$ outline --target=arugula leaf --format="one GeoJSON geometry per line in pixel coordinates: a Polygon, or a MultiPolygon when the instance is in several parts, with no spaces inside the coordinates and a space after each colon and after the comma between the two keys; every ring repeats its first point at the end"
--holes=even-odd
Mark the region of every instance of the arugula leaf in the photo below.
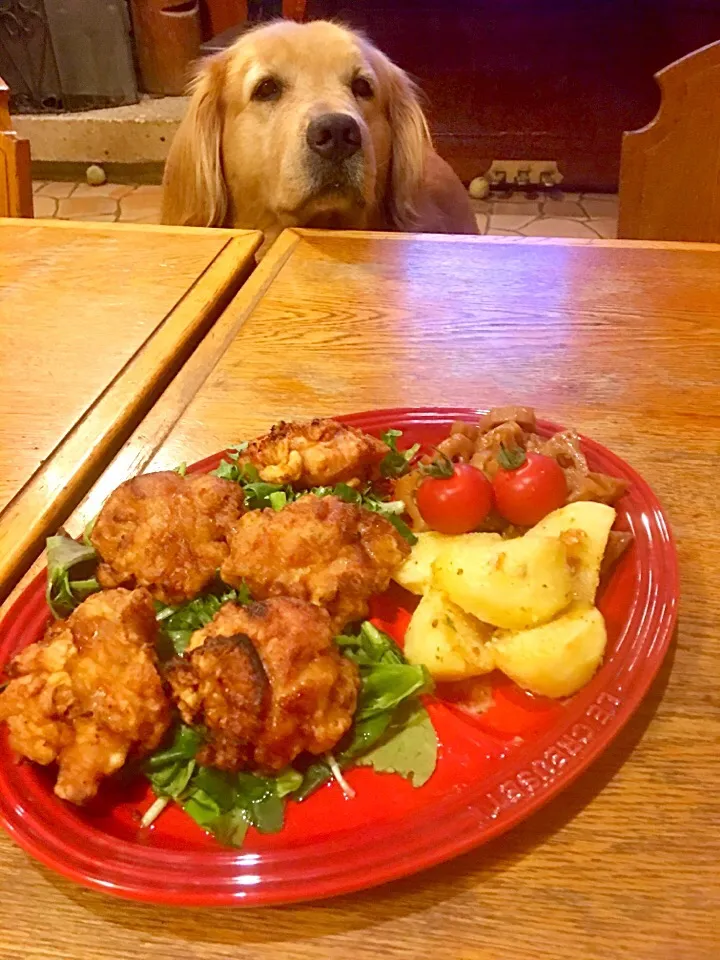
{"type": "Polygon", "coordinates": [[[395,708],[410,697],[417,696],[432,689],[432,682],[426,668],[421,665],[391,664],[379,664],[374,666],[363,675],[361,669],[361,678],[362,682],[356,719],[362,720],[395,708]]]}
{"type": "Polygon", "coordinates": [[[172,744],[166,748],[154,752],[145,762],[144,766],[147,771],[153,771],[180,761],[193,759],[204,740],[203,732],[199,729],[180,723],[175,730],[172,744]]]}
{"type": "Polygon", "coordinates": [[[94,576],[90,576],[94,571],[98,558],[95,550],[89,542],[78,542],[61,530],[57,535],[47,538],[46,542],[48,565],[46,596],[47,603],[54,617],[59,620],[73,611],[86,597],[99,590],[100,586],[94,576]],[[78,579],[71,579],[71,570],[78,575],[78,579]]]}
{"type": "Polygon", "coordinates": [[[145,773],[158,799],[150,808],[143,819],[143,826],[149,826],[167,805],[161,801],[173,799],[204,829],[213,832],[222,843],[241,847],[249,826],[255,826],[260,832],[273,833],[282,829],[284,822],[285,799],[302,784],[302,775],[290,767],[273,778],[244,773],[235,774],[196,764],[196,754],[204,739],[202,731],[179,723],[171,745],[154,753],[144,764],[145,773]]]}
{"type": "Polygon", "coordinates": [[[183,604],[175,606],[156,603],[156,618],[160,627],[161,640],[164,638],[170,642],[171,649],[167,649],[167,644],[159,643],[159,653],[162,659],[166,659],[174,653],[180,655],[184,652],[193,633],[210,623],[223,604],[231,601],[245,605],[253,600],[245,583],[238,589],[228,587],[219,581],[214,590],[183,604]]]}
{"type": "Polygon", "coordinates": [[[407,664],[403,652],[391,637],[377,628],[369,621],[363,621],[358,635],[342,635],[336,636],[335,641],[345,654],[360,666],[368,666],[383,663],[407,664]]]}
{"type": "Polygon", "coordinates": [[[248,510],[263,509],[273,506],[272,496],[276,496],[276,503],[278,494],[284,494],[287,501],[294,499],[292,488],[286,485],[269,483],[257,480],[255,481],[246,483],[242,486],[245,494],[245,507],[248,510]]]}
{"type": "Polygon", "coordinates": [[[247,811],[242,808],[236,808],[219,816],[212,822],[212,830],[216,838],[222,845],[242,848],[248,830],[251,824],[247,811]]]}
{"type": "MultiPolygon", "coordinates": [[[[336,759],[341,769],[352,766],[355,758],[367,751],[382,738],[391,722],[392,716],[390,712],[385,712],[354,724],[351,730],[341,742],[340,750],[336,754],[336,759]]],[[[294,795],[294,799],[301,803],[321,786],[332,778],[331,768],[326,761],[317,761],[308,767],[294,795]]]]}
{"type": "Polygon", "coordinates": [[[147,777],[157,797],[179,798],[186,789],[195,771],[197,761],[193,760],[179,761],[160,768],[153,772],[148,772],[147,777]]]}
{"type": "Polygon", "coordinates": [[[200,789],[192,789],[192,792],[185,798],[181,799],[181,804],[186,813],[199,825],[205,829],[209,829],[213,823],[218,819],[223,811],[215,799],[200,789]]]}
{"type": "Polygon", "coordinates": [[[364,752],[357,757],[356,764],[366,766],[372,766],[377,772],[396,773],[411,781],[412,785],[416,788],[423,786],[431,777],[436,767],[438,746],[436,733],[427,710],[417,700],[411,700],[404,703],[394,716],[392,723],[381,743],[364,752]]]}
{"type": "MultiPolygon", "coordinates": [[[[172,744],[166,748],[155,752],[144,763],[145,773],[157,797],[178,798],[184,793],[196,769],[195,757],[204,739],[201,731],[181,723],[176,729],[172,744]]],[[[150,824],[151,820],[146,820],[145,826],[150,824]]],[[[158,814],[163,809],[159,807],[158,814]]]]}
{"type": "MultiPolygon", "coordinates": [[[[328,764],[324,761],[317,761],[309,766],[305,772],[301,785],[297,789],[294,794],[294,799],[298,802],[302,802],[308,798],[327,782],[332,778],[332,773],[328,764]]],[[[341,761],[338,758],[338,762],[342,765],[341,761]]]]}
{"type": "Polygon", "coordinates": [[[389,451],[380,463],[379,468],[381,476],[388,478],[398,478],[403,476],[409,471],[411,462],[420,449],[420,444],[415,444],[405,451],[397,451],[397,441],[402,435],[402,431],[395,429],[390,429],[381,434],[382,441],[389,447],[389,451]]]}
{"type": "MultiPolygon", "coordinates": [[[[319,486],[307,490],[295,491],[290,484],[275,484],[261,481],[256,467],[251,463],[237,464],[239,453],[221,461],[212,474],[239,484],[243,487],[245,495],[245,506],[248,510],[272,508],[277,511],[309,493],[319,497],[334,495],[347,502],[362,506],[385,517],[411,545],[417,542],[417,538],[400,516],[406,510],[403,501],[383,501],[373,490],[369,483],[363,490],[359,490],[346,483],[339,483],[333,486],[319,486]]],[[[393,450],[388,456],[398,456],[406,469],[419,448],[417,444],[404,454],[393,450]]],[[[387,431],[394,436],[402,435],[400,431],[387,431]]],[[[397,472],[386,476],[402,476],[397,472]]]]}
{"type": "Polygon", "coordinates": [[[409,543],[413,545],[417,543],[417,537],[406,523],[401,518],[396,515],[388,514],[386,518],[395,528],[400,535],[409,543]]]}
{"type": "Polygon", "coordinates": [[[278,774],[275,779],[275,789],[279,797],[283,798],[295,792],[302,782],[303,776],[291,766],[284,771],[278,774]]]}
{"type": "Polygon", "coordinates": [[[238,465],[226,460],[222,460],[216,469],[210,472],[213,475],[221,479],[228,480],[232,482],[239,482],[241,471],[238,465]]]}
{"type": "MultiPolygon", "coordinates": [[[[424,725],[422,740],[414,729],[416,713],[424,710],[417,697],[432,689],[432,681],[425,667],[408,664],[401,650],[392,638],[366,620],[357,635],[341,635],[336,637],[336,642],[344,655],[355,662],[360,670],[361,688],[353,725],[334,751],[338,767],[343,770],[360,763],[362,758],[387,745],[387,751],[378,754],[376,770],[385,770],[394,762],[402,774],[403,758],[411,753],[412,744],[416,743],[418,760],[413,761],[421,773],[434,770],[437,754],[437,744],[433,738],[433,748],[424,725]],[[402,738],[405,725],[413,726],[413,732],[402,738]]],[[[303,801],[334,776],[329,763],[323,760],[314,762],[306,769],[302,783],[293,796],[298,801],[303,801]]],[[[428,718],[433,737],[435,732],[428,718]]],[[[375,766],[375,760],[366,764],[375,766]]],[[[409,766],[406,758],[403,766],[409,766]]]]}

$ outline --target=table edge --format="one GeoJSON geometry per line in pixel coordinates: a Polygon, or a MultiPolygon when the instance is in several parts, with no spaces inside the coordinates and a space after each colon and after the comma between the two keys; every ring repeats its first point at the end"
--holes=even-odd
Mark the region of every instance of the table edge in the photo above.
{"type": "Polygon", "coordinates": [[[255,263],[254,256],[264,240],[260,231],[227,232],[222,236],[225,242],[132,356],[56,446],[52,452],[0,513],[0,603],[8,595],[41,551],[45,537],[60,524],[77,505],[179,372],[253,270],[255,263]],[[58,483],[52,477],[61,477],[63,485],[60,494],[53,492],[58,483]]]}

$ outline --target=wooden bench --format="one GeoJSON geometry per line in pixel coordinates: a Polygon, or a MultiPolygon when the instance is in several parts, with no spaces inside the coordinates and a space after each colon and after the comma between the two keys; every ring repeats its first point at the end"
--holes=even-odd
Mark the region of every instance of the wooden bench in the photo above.
{"type": "Polygon", "coordinates": [[[642,129],[626,133],[623,139],[620,182],[618,237],[624,239],[675,241],[720,242],[720,40],[694,52],[673,63],[655,75],[663,96],[660,109],[654,120],[642,129]]]}
{"type": "Polygon", "coordinates": [[[29,141],[20,137],[14,132],[9,111],[9,89],[0,76],[0,217],[33,217],[33,207],[30,148],[29,141]]]}

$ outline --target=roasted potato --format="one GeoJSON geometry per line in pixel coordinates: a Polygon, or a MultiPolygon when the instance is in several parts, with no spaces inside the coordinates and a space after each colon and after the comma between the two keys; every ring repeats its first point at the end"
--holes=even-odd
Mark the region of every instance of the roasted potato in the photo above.
{"type": "Polygon", "coordinates": [[[498,630],[488,645],[493,650],[496,666],[520,686],[534,693],[556,698],[570,695],[585,685],[595,673],[602,660],[607,640],[605,624],[602,614],[594,607],[586,604],[577,604],[560,617],[535,628],[516,632],[498,630]]]}
{"type": "Polygon", "coordinates": [[[608,505],[595,502],[579,502],[570,504],[552,512],[526,533],[525,537],[546,536],[558,536],[566,544],[570,566],[573,571],[573,595],[576,600],[590,604],[594,602],[599,582],[601,565],[609,533],[616,516],[616,511],[608,505]]]}
{"type": "Polygon", "coordinates": [[[488,642],[493,634],[493,628],[466,613],[443,593],[431,588],[424,595],[415,611],[406,631],[404,653],[410,663],[425,665],[433,677],[439,680],[455,680],[464,679],[491,672],[494,668],[494,661],[488,642]]]}
{"type": "Polygon", "coordinates": [[[573,597],[573,581],[565,545],[557,538],[535,536],[490,543],[460,538],[448,548],[443,549],[433,565],[433,585],[444,592],[465,611],[483,621],[498,627],[517,630],[535,626],[549,620],[570,605],[573,597]]]}
{"type": "Polygon", "coordinates": [[[453,544],[470,542],[491,544],[500,540],[500,535],[495,533],[472,533],[461,535],[448,535],[436,532],[422,532],[417,535],[417,542],[413,545],[410,556],[395,574],[394,579],[402,586],[415,594],[422,594],[430,587],[432,580],[432,566],[442,550],[452,549],[453,544]]]}

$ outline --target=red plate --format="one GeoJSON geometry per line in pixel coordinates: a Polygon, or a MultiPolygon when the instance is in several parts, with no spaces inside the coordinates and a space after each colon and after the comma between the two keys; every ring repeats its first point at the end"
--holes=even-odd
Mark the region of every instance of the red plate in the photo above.
{"type": "MultiPolygon", "coordinates": [[[[625,463],[594,441],[582,440],[592,468],[628,479],[632,487],[619,505],[618,527],[632,530],[635,539],[598,601],[609,632],[608,654],[600,671],[584,689],[562,704],[528,696],[505,680],[494,683],[494,706],[477,720],[436,699],[429,705],[441,746],[436,774],[417,791],[399,777],[358,768],[347,775],[358,796],[347,801],[336,784],[328,785],[303,804],[289,803],[285,830],[273,837],[251,833],[242,852],[222,849],[176,807],[165,813],[145,836],[139,836],[137,822],[153,798],[143,781],[105,782],[95,802],[79,810],[53,796],[51,772],[26,762],[15,763],[4,732],[0,737],[0,819],[12,837],[29,853],[58,872],[91,888],[137,900],[180,905],[278,904],[343,894],[389,881],[439,863],[494,838],[534,812],[577,777],[616,736],[646,692],[668,649],[676,616],[678,581],[676,552],[665,514],[649,486],[625,463]]],[[[475,419],[479,410],[428,408],[378,411],[347,416],[344,420],[376,434],[392,425],[405,431],[403,442],[438,443],[454,419],[475,419]]],[[[24,646],[40,638],[48,620],[42,575],[36,579],[12,608],[0,628],[0,665],[24,646]]],[[[398,588],[376,602],[374,612],[399,638],[412,606],[411,596],[398,588]]],[[[194,470],[213,469],[222,454],[195,465],[194,470]]],[[[540,431],[548,434],[561,428],[544,422],[540,431]]]]}

